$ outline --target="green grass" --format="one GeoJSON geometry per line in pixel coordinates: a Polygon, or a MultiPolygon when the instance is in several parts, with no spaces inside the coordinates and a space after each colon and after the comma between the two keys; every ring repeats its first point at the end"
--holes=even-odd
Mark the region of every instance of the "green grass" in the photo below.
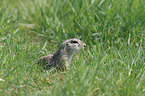
{"type": "Polygon", "coordinates": [[[4,81],[0,80],[0,92],[2,96],[14,95],[19,96],[23,95],[26,96],[42,95],[53,96],[119,96],[145,96],[145,24],[145,0],[1,0],[0,3],[0,78],[5,80],[4,81]],[[87,44],[85,50],[75,55],[72,62],[69,70],[55,73],[49,70],[45,70],[40,66],[36,66],[36,63],[39,57],[55,52],[63,41],[71,38],[79,38],[87,44]]]}

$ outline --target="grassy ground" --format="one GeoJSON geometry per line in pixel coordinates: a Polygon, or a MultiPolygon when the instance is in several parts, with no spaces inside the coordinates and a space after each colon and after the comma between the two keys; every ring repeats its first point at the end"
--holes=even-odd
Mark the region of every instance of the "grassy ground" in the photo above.
{"type": "Polygon", "coordinates": [[[2,96],[13,95],[25,96],[36,95],[59,96],[107,96],[144,96],[145,94],[145,21],[145,0],[0,0],[0,92],[2,96]],[[41,66],[36,66],[36,63],[39,57],[52,53],[57,50],[57,49],[63,41],[71,38],[79,38],[87,44],[85,50],[74,56],[70,69],[62,72],[53,73],[48,70],[41,69],[41,66]]]}

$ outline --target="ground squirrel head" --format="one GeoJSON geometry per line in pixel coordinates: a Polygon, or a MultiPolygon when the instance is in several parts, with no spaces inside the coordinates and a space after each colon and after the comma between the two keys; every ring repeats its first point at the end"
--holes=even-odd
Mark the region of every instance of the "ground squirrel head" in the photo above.
{"type": "Polygon", "coordinates": [[[71,54],[69,55],[77,53],[82,49],[85,49],[83,48],[87,45],[80,40],[75,38],[73,39],[69,39],[65,41],[61,44],[61,47],[65,49],[63,50],[67,52],[67,54],[71,54]]]}

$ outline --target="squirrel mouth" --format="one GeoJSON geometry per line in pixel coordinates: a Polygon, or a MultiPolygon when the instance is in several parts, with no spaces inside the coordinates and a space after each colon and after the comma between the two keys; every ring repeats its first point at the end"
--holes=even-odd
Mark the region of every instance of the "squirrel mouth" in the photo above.
{"type": "Polygon", "coordinates": [[[84,42],[83,46],[83,50],[86,46],[86,45],[84,42]]]}

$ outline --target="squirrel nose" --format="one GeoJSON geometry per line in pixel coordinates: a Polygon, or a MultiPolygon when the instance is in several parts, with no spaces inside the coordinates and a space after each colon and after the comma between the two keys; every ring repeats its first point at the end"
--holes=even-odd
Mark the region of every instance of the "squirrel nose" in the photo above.
{"type": "Polygon", "coordinates": [[[84,47],[86,47],[86,44],[84,42],[84,47]]]}

